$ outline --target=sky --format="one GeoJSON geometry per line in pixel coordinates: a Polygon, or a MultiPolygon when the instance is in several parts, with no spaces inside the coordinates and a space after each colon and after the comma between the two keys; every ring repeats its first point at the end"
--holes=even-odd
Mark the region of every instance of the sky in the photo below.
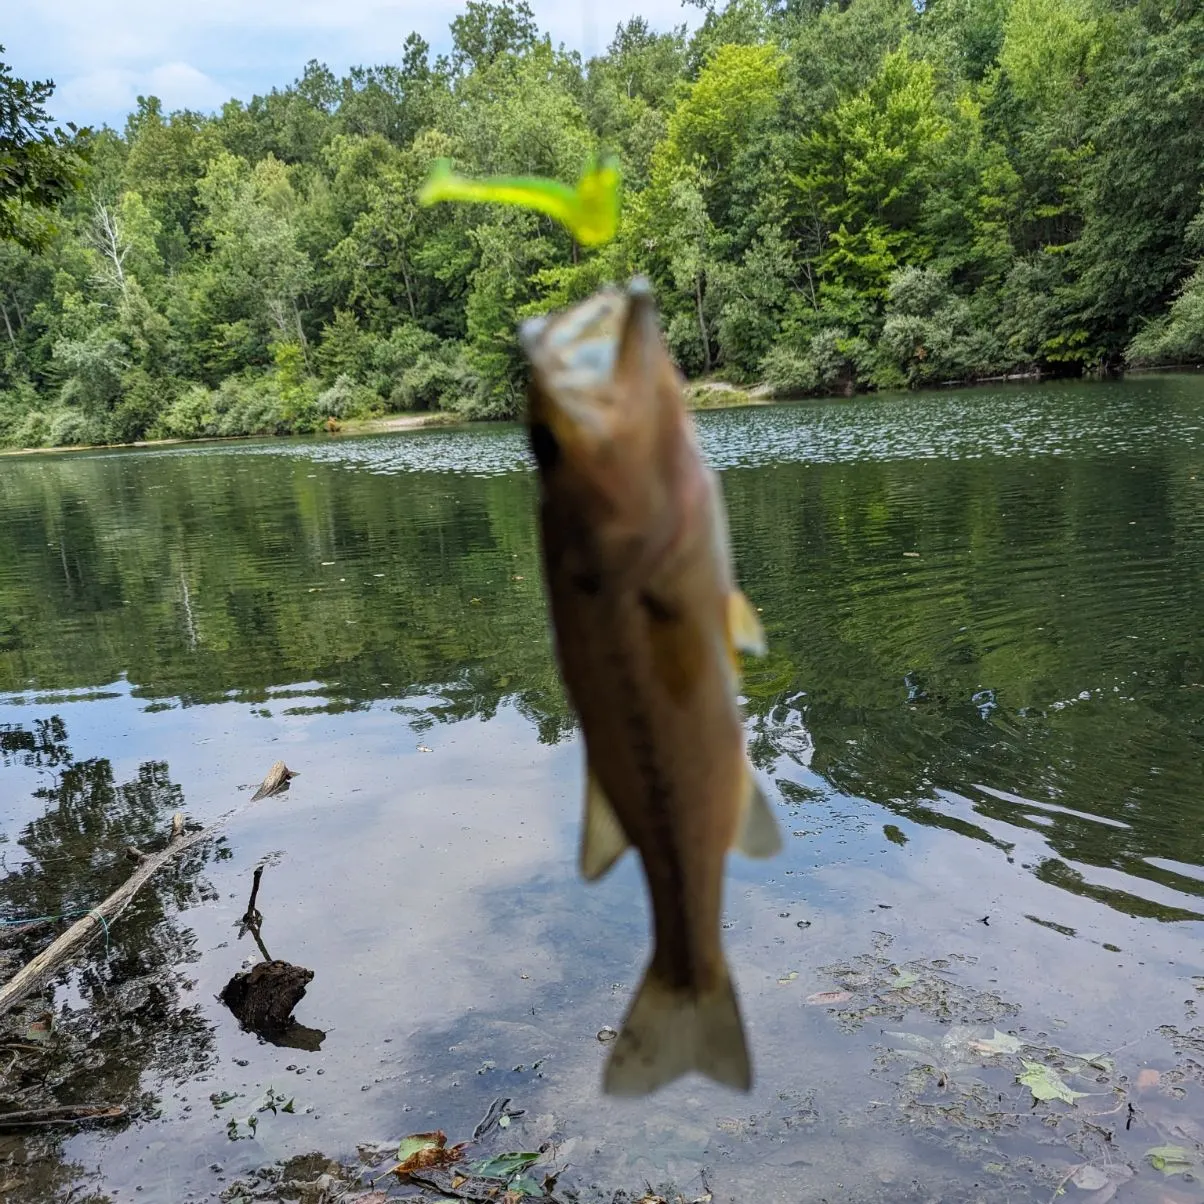
{"type": "MultiPolygon", "coordinates": [[[[398,62],[406,34],[416,29],[437,53],[450,47],[449,23],[464,7],[460,0],[71,0],[0,0],[6,10],[0,29],[3,58],[22,79],[53,79],[57,87],[49,108],[54,121],[120,127],[138,95],[157,95],[168,110],[186,107],[210,112],[232,97],[243,99],[292,82],[309,59],[319,59],[340,75],[353,65],[398,62]]],[[[529,0],[541,27],[556,42],[589,55],[603,52],[619,22],[638,12],[657,30],[685,22],[696,26],[699,9],[681,6],[680,0],[529,0]]]]}

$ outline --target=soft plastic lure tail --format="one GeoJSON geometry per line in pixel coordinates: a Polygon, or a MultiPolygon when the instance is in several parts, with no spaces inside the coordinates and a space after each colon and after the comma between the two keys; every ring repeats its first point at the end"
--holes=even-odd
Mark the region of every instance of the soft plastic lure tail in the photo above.
{"type": "Polygon", "coordinates": [[[498,177],[476,180],[453,173],[449,160],[438,160],[419,196],[420,203],[426,205],[447,201],[498,203],[526,208],[545,214],[564,225],[582,246],[595,247],[610,241],[616,233],[619,214],[620,175],[616,160],[608,157],[600,160],[591,158],[575,188],[544,177],[498,177]]]}

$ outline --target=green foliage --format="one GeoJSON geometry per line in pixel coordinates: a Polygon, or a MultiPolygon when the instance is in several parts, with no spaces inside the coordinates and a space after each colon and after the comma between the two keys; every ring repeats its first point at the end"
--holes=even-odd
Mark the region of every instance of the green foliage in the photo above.
{"type": "Polygon", "coordinates": [[[778,393],[840,393],[1029,371],[1075,375],[1103,364],[1197,362],[1204,353],[1204,10],[1109,0],[741,1],[709,5],[700,29],[657,31],[637,17],[619,26],[605,52],[587,62],[551,44],[523,0],[472,0],[452,24],[452,52],[438,59],[412,34],[394,64],[353,69],[342,79],[312,62],[291,85],[203,116],[141,98],[121,133],[61,134],[50,129],[50,84],[24,84],[0,66],[0,429],[7,444],[315,430],[328,417],[438,408],[473,417],[511,417],[522,403],[526,367],[515,336],[519,318],[568,304],[638,270],[654,280],[669,347],[686,373],[768,383],[778,393]],[[420,206],[418,197],[434,163],[445,158],[464,176],[545,176],[573,186],[589,155],[618,155],[626,194],[616,239],[590,250],[550,218],[493,204],[420,206]]]}
{"type": "Polygon", "coordinates": [[[0,61],[0,243],[11,240],[31,247],[43,244],[51,233],[46,222],[47,213],[69,199],[82,174],[84,165],[80,152],[90,133],[69,125],[69,133],[52,127],[45,107],[55,88],[50,81],[25,81],[14,75],[8,65],[0,61]]]}

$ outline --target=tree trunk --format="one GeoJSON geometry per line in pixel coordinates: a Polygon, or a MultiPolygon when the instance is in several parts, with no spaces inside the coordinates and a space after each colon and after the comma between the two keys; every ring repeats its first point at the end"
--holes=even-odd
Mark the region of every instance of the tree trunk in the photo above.
{"type": "Polygon", "coordinates": [[[408,270],[404,253],[401,255],[401,265],[410,315],[413,321],[417,322],[416,308],[408,270]]]}
{"type": "Polygon", "coordinates": [[[308,343],[305,335],[295,296],[292,300],[292,305],[296,328],[307,374],[313,375],[313,371],[309,355],[308,343]]]}
{"type": "Polygon", "coordinates": [[[0,312],[3,316],[4,323],[8,336],[11,345],[15,346],[15,336],[9,318],[6,307],[0,302],[0,312]]]}
{"type": "Polygon", "coordinates": [[[703,301],[703,276],[700,272],[696,277],[696,287],[695,292],[698,318],[704,358],[704,370],[709,373],[712,367],[712,362],[705,320],[703,301]]]}

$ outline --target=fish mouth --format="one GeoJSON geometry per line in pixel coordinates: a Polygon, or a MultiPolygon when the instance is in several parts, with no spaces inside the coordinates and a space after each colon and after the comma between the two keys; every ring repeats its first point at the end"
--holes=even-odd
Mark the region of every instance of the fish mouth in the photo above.
{"type": "Polygon", "coordinates": [[[630,306],[648,301],[652,288],[644,277],[635,277],[626,288],[611,286],[603,289],[586,300],[558,313],[528,319],[520,325],[519,339],[543,399],[549,408],[575,423],[592,426],[600,422],[601,414],[615,404],[609,385],[613,379],[621,337],[630,306]]]}

